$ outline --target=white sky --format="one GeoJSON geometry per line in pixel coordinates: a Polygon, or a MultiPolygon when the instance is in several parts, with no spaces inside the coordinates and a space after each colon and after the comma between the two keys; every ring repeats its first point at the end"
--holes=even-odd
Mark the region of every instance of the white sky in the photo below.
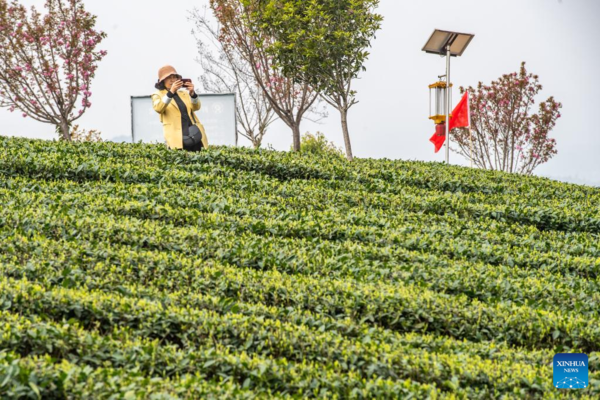
{"type": "MultiPolygon", "coordinates": [[[[558,155],[536,170],[536,174],[563,180],[600,185],[600,163],[597,154],[600,149],[600,124],[594,119],[600,109],[597,69],[600,63],[600,23],[600,0],[505,0],[501,1],[453,0],[422,0],[418,1],[382,0],[379,11],[385,18],[382,28],[373,44],[367,70],[355,84],[360,102],[350,112],[350,131],[354,154],[359,157],[444,161],[443,150],[434,155],[433,146],[428,140],[435,128],[428,118],[429,85],[445,72],[445,59],[420,51],[434,28],[468,32],[476,35],[463,57],[453,58],[451,76],[455,87],[488,83],[505,73],[517,71],[521,61],[526,61],[528,70],[539,75],[543,86],[540,101],[552,95],[563,104],[562,116],[551,136],[558,140],[558,155]]],[[[83,128],[100,130],[104,139],[131,136],[130,96],[152,94],[159,66],[173,64],[180,73],[198,81],[201,72],[196,61],[196,45],[191,33],[192,25],[187,19],[189,9],[206,6],[209,0],[87,0],[85,8],[98,16],[97,26],[109,34],[101,47],[110,53],[101,63],[92,86],[92,107],[79,122],[83,128]]],[[[20,113],[0,109],[0,134],[45,138],[55,138],[54,127],[20,117],[20,113]]],[[[303,124],[302,131],[321,131],[339,146],[343,146],[339,115],[335,110],[330,110],[328,119],[318,125],[308,122],[303,124]]],[[[277,123],[264,140],[277,149],[288,150],[291,144],[291,132],[281,123],[277,123]]],[[[22,4],[42,7],[44,0],[21,0],[22,4]]],[[[461,157],[451,152],[451,163],[468,165],[461,157]]],[[[460,96],[455,89],[454,103],[460,96]]]]}

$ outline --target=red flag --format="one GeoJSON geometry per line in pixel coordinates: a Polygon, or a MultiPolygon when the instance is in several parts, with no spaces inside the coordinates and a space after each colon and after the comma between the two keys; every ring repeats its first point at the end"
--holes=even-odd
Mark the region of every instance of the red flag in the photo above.
{"type": "Polygon", "coordinates": [[[449,129],[450,131],[455,128],[465,127],[469,127],[469,99],[468,92],[465,93],[458,104],[452,112],[452,116],[450,119],[449,129]]]}
{"type": "Polygon", "coordinates": [[[445,124],[441,123],[443,124],[437,124],[436,127],[436,132],[430,139],[430,140],[435,146],[435,153],[436,153],[440,150],[443,145],[445,141],[445,124]]]}
{"type": "MultiPolygon", "coordinates": [[[[469,96],[467,91],[465,93],[458,104],[452,112],[452,117],[450,118],[449,131],[455,128],[466,127],[470,126],[469,113],[469,96]]],[[[438,124],[436,127],[436,133],[429,139],[435,146],[435,153],[439,152],[445,141],[445,124],[438,124]]]]}

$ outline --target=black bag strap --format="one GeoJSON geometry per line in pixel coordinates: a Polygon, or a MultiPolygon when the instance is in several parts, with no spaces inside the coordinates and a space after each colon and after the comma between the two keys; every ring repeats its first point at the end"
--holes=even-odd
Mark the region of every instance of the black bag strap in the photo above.
{"type": "Polygon", "coordinates": [[[191,110],[190,108],[190,110],[194,123],[197,124],[199,123],[197,119],[193,110],[193,106],[191,110]]]}

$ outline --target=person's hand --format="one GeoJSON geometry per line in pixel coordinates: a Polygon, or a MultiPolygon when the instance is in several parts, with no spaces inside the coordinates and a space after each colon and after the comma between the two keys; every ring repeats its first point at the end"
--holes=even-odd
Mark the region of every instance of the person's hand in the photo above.
{"type": "Polygon", "coordinates": [[[195,88],[193,83],[191,82],[189,82],[185,84],[185,88],[188,90],[190,95],[193,96],[195,92],[195,88]]]}
{"type": "Polygon", "coordinates": [[[183,86],[183,82],[182,80],[178,80],[174,82],[171,87],[170,90],[171,93],[174,94],[183,86]]]}

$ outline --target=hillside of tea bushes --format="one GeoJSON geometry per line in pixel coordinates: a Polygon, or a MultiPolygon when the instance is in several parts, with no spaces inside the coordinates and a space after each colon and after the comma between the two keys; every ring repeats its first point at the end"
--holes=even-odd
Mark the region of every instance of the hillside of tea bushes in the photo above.
{"type": "Polygon", "coordinates": [[[358,159],[350,164],[342,159],[245,149],[217,148],[198,154],[170,151],[159,145],[101,143],[72,144],[0,136],[0,398],[93,399],[308,398],[599,398],[600,386],[600,189],[547,180],[429,163],[358,159]],[[590,356],[590,388],[562,392],[552,387],[552,358],[556,352],[584,352],[590,356]]]}

